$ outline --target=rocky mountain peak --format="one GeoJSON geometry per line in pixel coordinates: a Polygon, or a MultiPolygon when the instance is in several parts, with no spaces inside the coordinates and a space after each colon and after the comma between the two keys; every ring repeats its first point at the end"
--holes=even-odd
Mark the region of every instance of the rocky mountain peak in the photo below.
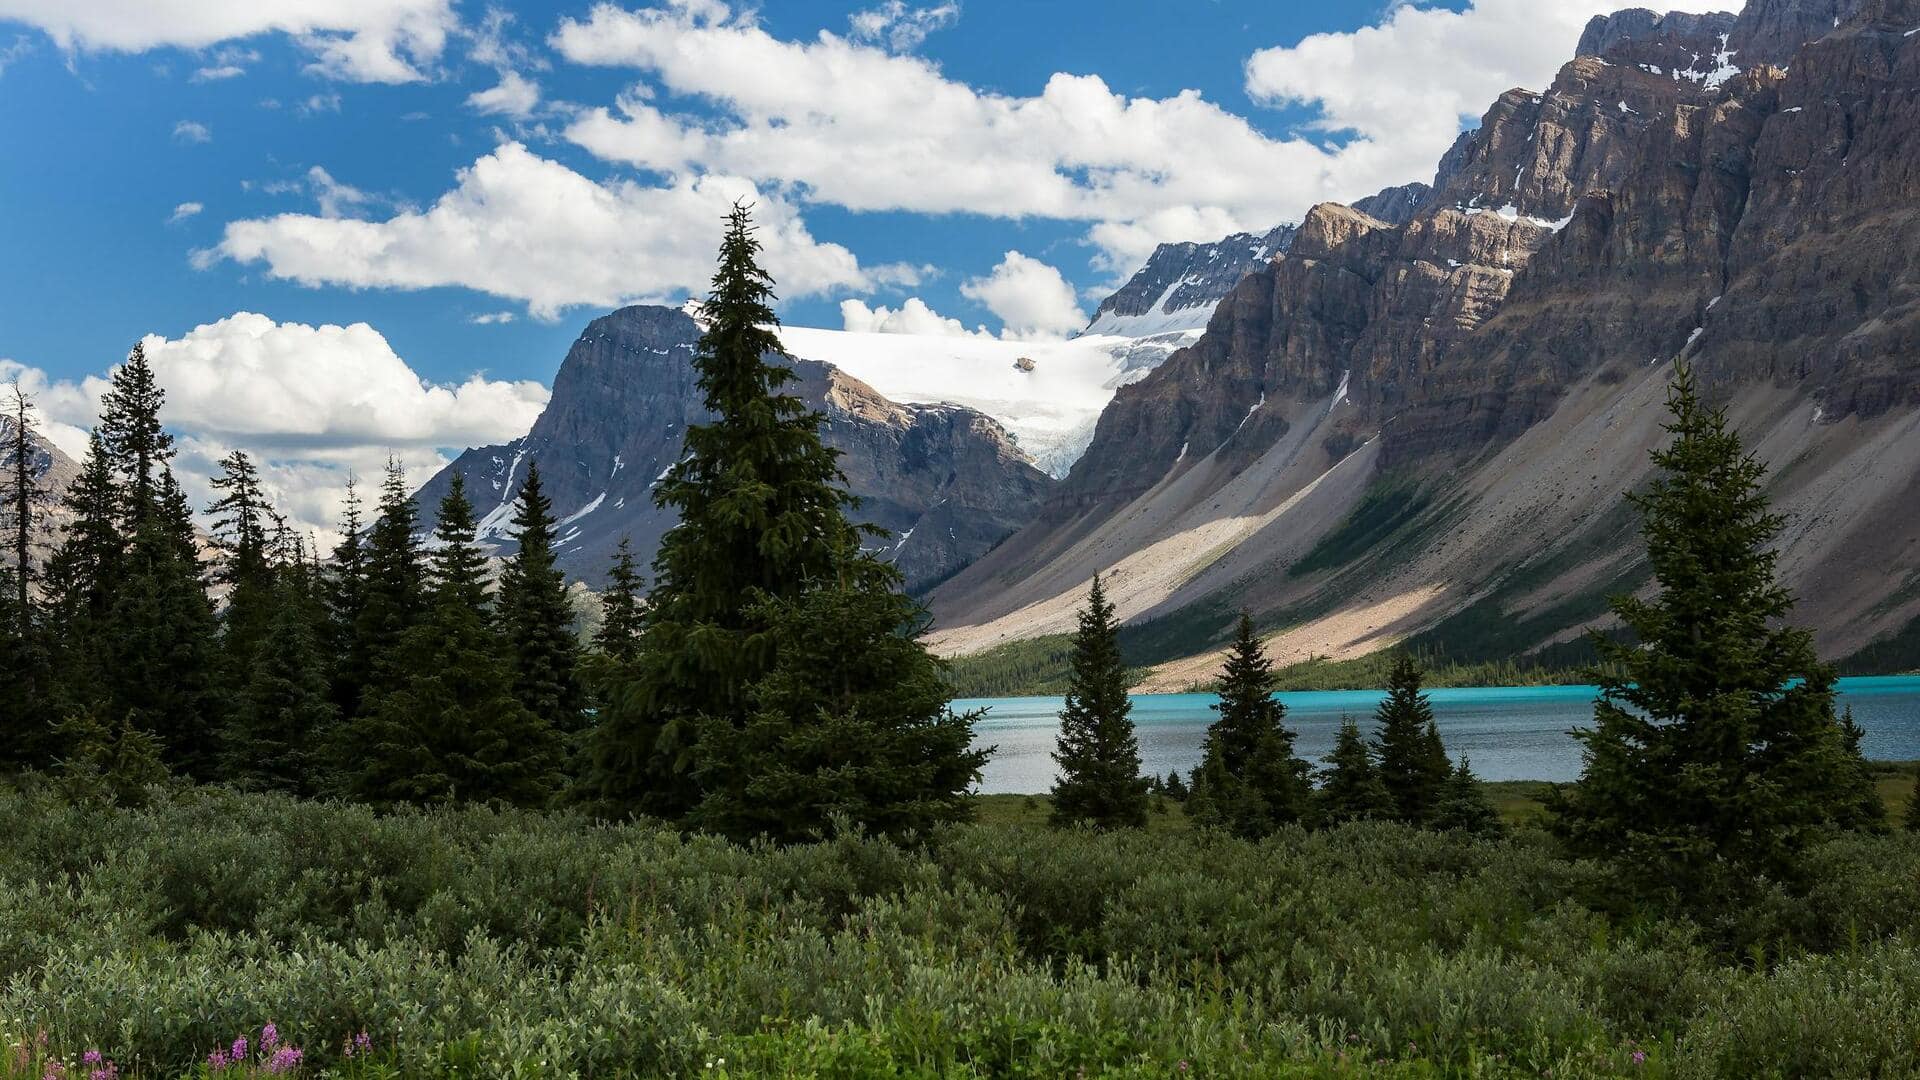
{"type": "Polygon", "coordinates": [[[1203,328],[1214,307],[1245,274],[1289,248],[1295,227],[1282,224],[1263,234],[1239,233],[1208,243],[1185,242],[1160,244],[1139,271],[1100,304],[1085,333],[1116,334],[1135,337],[1203,328]]]}

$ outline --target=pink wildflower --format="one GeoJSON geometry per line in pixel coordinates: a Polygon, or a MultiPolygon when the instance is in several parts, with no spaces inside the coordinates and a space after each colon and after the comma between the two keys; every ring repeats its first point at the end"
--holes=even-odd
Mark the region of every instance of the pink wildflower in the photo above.
{"type": "Polygon", "coordinates": [[[268,1022],[262,1029],[260,1044],[263,1050],[272,1050],[278,1044],[279,1038],[277,1027],[273,1022],[268,1022]]]}
{"type": "Polygon", "coordinates": [[[217,1048],[208,1055],[207,1063],[210,1070],[218,1072],[228,1067],[231,1063],[225,1050],[217,1048]]]}
{"type": "Polygon", "coordinates": [[[1635,1049],[1630,1056],[1631,1061],[1636,1065],[1640,1065],[1644,1064],[1647,1058],[1647,1054],[1642,1050],[1635,1049]]]}
{"type": "Polygon", "coordinates": [[[249,1043],[245,1035],[235,1038],[229,1055],[235,1063],[243,1062],[248,1054],[249,1043]]]}
{"type": "Polygon", "coordinates": [[[303,1053],[299,1048],[288,1045],[278,1049],[267,1063],[266,1068],[269,1073],[279,1074],[289,1072],[297,1068],[303,1057],[303,1053]]]}

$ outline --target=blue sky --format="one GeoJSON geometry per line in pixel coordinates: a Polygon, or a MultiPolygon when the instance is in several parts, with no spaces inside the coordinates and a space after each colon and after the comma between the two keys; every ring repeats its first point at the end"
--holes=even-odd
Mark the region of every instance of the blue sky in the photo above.
{"type": "Polygon", "coordinates": [[[942,321],[911,326],[1022,335],[1069,333],[1155,243],[1272,227],[1324,199],[1352,200],[1385,184],[1428,178],[1440,149],[1503,88],[1546,83],[1601,0],[1460,0],[1447,4],[992,0],[776,0],[751,9],[708,0],[612,5],[411,0],[100,0],[0,0],[0,292],[0,377],[23,377],[69,441],[86,424],[96,378],[146,334],[169,342],[179,425],[208,453],[237,444],[285,464],[277,479],[321,518],[341,474],[394,447],[427,469],[447,450],[523,431],[568,344],[587,320],[622,300],[673,300],[697,289],[731,196],[758,198],[790,324],[840,327],[851,299],[877,329],[911,297],[942,321]],[[384,411],[353,391],[395,380],[384,411]],[[280,430],[262,418],[290,400],[304,410],[280,430]],[[364,322],[372,336],[319,332],[364,322]]]}

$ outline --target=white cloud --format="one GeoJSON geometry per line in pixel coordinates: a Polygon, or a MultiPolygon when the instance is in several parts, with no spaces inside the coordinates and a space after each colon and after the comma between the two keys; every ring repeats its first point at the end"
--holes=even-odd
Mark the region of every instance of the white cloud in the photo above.
{"type": "Polygon", "coordinates": [[[365,191],[336,180],[321,166],[315,165],[308,170],[307,177],[308,188],[316,200],[322,218],[334,218],[349,216],[372,203],[375,199],[365,191]]]}
{"type": "Polygon", "coordinates": [[[323,113],[338,113],[341,109],[342,99],[339,93],[315,93],[296,105],[298,112],[303,116],[311,116],[323,113]]]}
{"type": "Polygon", "coordinates": [[[514,321],[516,317],[512,311],[497,311],[493,312],[475,314],[469,318],[469,322],[478,325],[496,325],[510,323],[514,321]]]}
{"type": "Polygon", "coordinates": [[[188,144],[203,144],[211,141],[212,134],[209,126],[200,122],[180,119],[174,126],[173,133],[174,140],[188,144]]]}
{"type": "Polygon", "coordinates": [[[962,295],[983,305],[1004,323],[1003,336],[1013,338],[1053,338],[1063,336],[1085,325],[1088,319],[1079,307],[1076,292],[1055,267],[1015,251],[1008,251],[988,276],[971,278],[960,286],[962,295]]]}
{"type": "MultiPolygon", "coordinates": [[[[167,396],[161,418],[181,436],[180,468],[189,491],[204,503],[204,480],[227,449],[242,448],[262,461],[277,503],[305,529],[330,529],[349,473],[376,480],[389,450],[401,456],[414,483],[422,482],[446,460],[440,450],[501,442],[524,434],[548,400],[548,389],[538,383],[489,380],[477,374],[454,386],[424,382],[375,329],[362,322],[348,326],[277,323],[262,314],[240,312],[172,339],[150,334],[142,342],[167,396]]],[[[55,383],[36,370],[0,360],[0,381],[22,376],[23,387],[37,396],[53,439],[73,455],[85,452],[84,430],[95,422],[109,379],[103,375],[55,383]]]]}
{"type": "Polygon", "coordinates": [[[948,2],[925,8],[909,8],[903,0],[888,0],[877,7],[857,12],[848,18],[853,39],[883,45],[896,53],[914,50],[933,32],[953,24],[960,16],[959,2],[948,2]]]}
{"type": "Polygon", "coordinates": [[[1127,97],[1091,75],[1054,74],[1033,97],[986,92],[947,77],[934,63],[824,32],[805,42],[776,39],[748,16],[710,2],[629,12],[603,3],[583,19],[563,19],[550,42],[560,54],[577,63],[635,68],[664,92],[629,92],[613,108],[586,109],[568,126],[565,136],[602,158],[670,174],[714,172],[792,186],[797,197],[861,211],[966,212],[1008,218],[1039,217],[1087,222],[1112,265],[1135,263],[1160,240],[1214,239],[1236,229],[1264,229],[1299,216],[1318,200],[1358,197],[1430,170],[1433,163],[1362,141],[1331,151],[1304,137],[1270,137],[1191,90],[1165,98],[1127,97]],[[676,115],[671,96],[699,103],[698,115],[676,115]]]}
{"type": "Polygon", "coordinates": [[[198,202],[182,202],[176,206],[167,220],[167,224],[177,224],[201,213],[204,209],[203,204],[198,202]]]}
{"type": "Polygon", "coordinates": [[[786,296],[806,295],[832,289],[868,289],[882,283],[914,283],[914,272],[902,267],[863,268],[847,248],[814,240],[790,204],[742,179],[720,176],[681,179],[666,187],[650,187],[626,180],[594,181],[509,141],[460,172],[457,185],[424,211],[405,210],[382,222],[293,214],[232,222],[218,246],[197,256],[202,266],[221,256],[243,262],[264,261],[273,276],[313,284],[414,289],[454,285],[527,302],[535,315],[549,318],[573,305],[611,306],[639,299],[664,299],[705,291],[726,210],[737,198],[753,201],[766,264],[786,296]]]}
{"type": "MultiPolygon", "coordinates": [[[[1295,45],[1256,51],[1246,62],[1246,89],[1255,100],[1277,105],[1317,105],[1322,116],[1314,125],[1328,131],[1349,132],[1390,151],[1403,174],[1419,168],[1425,176],[1456,137],[1463,121],[1475,122],[1503,91],[1517,87],[1543,89],[1573,53],[1582,29],[1594,15],[1637,5],[1629,0],[1473,0],[1461,12],[1403,2],[1392,5],[1380,23],[1353,31],[1311,35],[1295,45]]],[[[1658,10],[1713,11],[1739,6],[1723,0],[1662,0],[1658,10]]]]}
{"type": "Polygon", "coordinates": [[[190,77],[191,82],[200,83],[224,80],[244,75],[247,69],[246,65],[258,62],[260,58],[258,51],[232,46],[215,49],[205,65],[195,70],[190,77]]]}
{"type": "Polygon", "coordinates": [[[78,0],[0,0],[0,18],[17,20],[43,29],[63,50],[137,52],[169,46],[195,49],[268,32],[292,35],[314,58],[310,70],[328,77],[361,82],[399,83],[423,79],[423,69],[436,61],[457,21],[451,0],[78,0]]]}
{"type": "Polygon", "coordinates": [[[849,332],[906,334],[936,336],[991,336],[983,328],[970,331],[957,319],[941,316],[918,297],[909,297],[897,310],[881,306],[870,307],[863,301],[856,299],[843,300],[839,305],[844,329],[849,332]]]}
{"type": "Polygon", "coordinates": [[[471,94],[466,100],[469,106],[484,114],[503,115],[517,119],[524,119],[530,116],[539,103],[541,94],[538,84],[511,70],[501,72],[500,82],[492,88],[471,94]]]}

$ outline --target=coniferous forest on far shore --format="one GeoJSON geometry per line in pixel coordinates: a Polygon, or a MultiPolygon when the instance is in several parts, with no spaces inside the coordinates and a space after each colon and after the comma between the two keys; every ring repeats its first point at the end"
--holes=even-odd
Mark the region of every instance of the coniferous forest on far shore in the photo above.
{"type": "Polygon", "coordinates": [[[1653,481],[1633,496],[1656,587],[1611,601],[1625,634],[1591,638],[1599,696],[1578,782],[1545,790],[1536,813],[1515,816],[1443,743],[1418,654],[1376,660],[1389,692],[1374,717],[1348,722],[1325,761],[1302,760],[1256,625],[1243,613],[1217,679],[1217,714],[1191,774],[1143,775],[1117,613],[1096,575],[1072,636],[1054,645],[1065,677],[1055,787],[1010,816],[971,793],[988,758],[942,664],[918,640],[927,618],[859,524],[819,416],[787,391],[767,276],[747,208],[736,205],[721,244],[695,364],[711,420],[693,427],[655,497],[678,518],[648,565],[621,547],[590,640],[581,640],[556,555],[556,517],[534,468],[516,495],[512,553],[491,566],[458,475],[438,506],[418,507],[398,466],[346,510],[339,544],[323,553],[275,514],[256,463],[234,451],[201,508],[175,482],[162,386],[139,347],[116,370],[56,536],[31,462],[32,402],[17,391],[9,409],[0,640],[0,1080],[232,1077],[1891,1076],[1920,1075],[1920,798],[1890,801],[1776,572],[1764,467],[1678,362],[1653,481]]]}

